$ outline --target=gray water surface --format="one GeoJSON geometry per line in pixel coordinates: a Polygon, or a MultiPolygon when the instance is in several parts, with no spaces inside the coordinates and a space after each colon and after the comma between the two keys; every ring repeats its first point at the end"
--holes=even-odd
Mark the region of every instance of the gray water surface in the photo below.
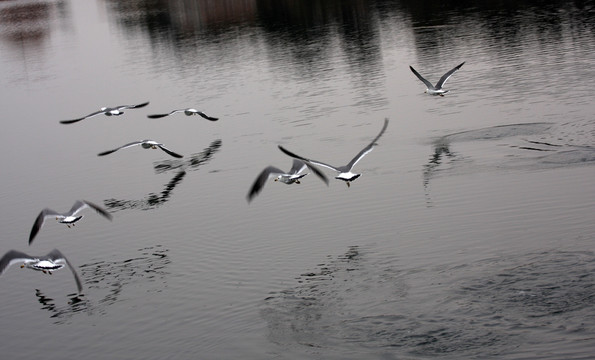
{"type": "Polygon", "coordinates": [[[84,285],[79,295],[69,270],[56,271],[50,276],[13,265],[0,277],[1,357],[156,359],[430,359],[588,359],[595,351],[595,220],[595,112],[590,79],[595,79],[595,5],[594,1],[519,2],[500,5],[422,1],[109,1],[0,1],[1,155],[0,254],[13,249],[40,256],[57,247],[73,263],[84,285]],[[348,187],[326,168],[328,187],[311,173],[292,186],[270,180],[249,204],[245,197],[260,171],[271,165],[288,171],[293,160],[277,149],[278,144],[303,156],[336,165],[345,164],[377,135],[385,117],[390,122],[378,145],[354,167],[363,175],[348,187]],[[79,198],[104,206],[114,216],[112,223],[88,210],[73,229],[48,220],[30,248],[26,243],[36,215],[45,207],[65,212],[79,198]],[[410,65],[433,82],[463,60],[466,64],[447,81],[445,97],[424,95],[424,85],[408,70],[410,65]],[[130,142],[150,138],[185,156],[178,160],[159,150],[124,149],[100,158],[96,154],[130,142]],[[150,103],[116,117],[96,116],[68,126],[59,123],[112,105],[150,103]],[[179,114],[156,120],[146,116],[189,106],[221,119],[215,122],[179,114]]]}

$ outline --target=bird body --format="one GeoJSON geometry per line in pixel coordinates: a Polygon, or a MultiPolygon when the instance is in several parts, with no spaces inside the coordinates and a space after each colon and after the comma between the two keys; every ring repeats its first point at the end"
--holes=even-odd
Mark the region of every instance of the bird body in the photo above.
{"type": "Polygon", "coordinates": [[[27,268],[49,274],[56,270],[62,269],[65,265],[69,266],[77,284],[77,287],[79,294],[82,290],[82,284],[80,279],[73,266],[68,260],[58,249],[54,249],[45,256],[31,256],[25,253],[15,250],[8,251],[0,260],[0,275],[4,273],[10,266],[16,263],[22,263],[21,268],[27,268]]]}
{"type": "Polygon", "coordinates": [[[149,104],[149,102],[144,103],[135,105],[121,105],[114,107],[103,107],[98,111],[92,113],[80,118],[69,120],[63,120],[59,123],[66,124],[70,124],[78,122],[85,119],[93,117],[97,115],[103,114],[107,116],[118,116],[124,113],[122,110],[127,109],[134,109],[143,107],[149,104]]]}
{"type": "Polygon", "coordinates": [[[48,208],[42,210],[37,217],[31,230],[29,240],[29,246],[31,244],[40,230],[44,223],[46,218],[51,217],[56,219],[60,223],[66,224],[68,227],[72,226],[84,216],[82,215],[76,215],[82,210],[88,207],[93,209],[101,215],[110,220],[112,219],[112,215],[102,208],[95,204],[85,200],[77,200],[69,211],[64,213],[60,213],[48,208]]]}
{"type": "Polygon", "coordinates": [[[420,74],[410,65],[410,70],[425,84],[427,88],[426,88],[425,92],[431,95],[436,95],[443,96],[450,91],[443,89],[444,83],[449,79],[452,74],[458,70],[463,66],[465,62],[463,62],[452,69],[443,75],[435,85],[434,85],[426,79],[420,74]]]}
{"type": "Polygon", "coordinates": [[[361,176],[361,173],[354,173],[352,170],[355,165],[367,154],[372,151],[377,141],[385,131],[388,125],[389,120],[385,118],[384,124],[379,134],[346,165],[342,166],[333,166],[319,161],[306,158],[293,153],[279,145],[279,149],[286,154],[294,158],[299,159],[307,163],[321,166],[330,169],[339,173],[335,178],[346,182],[347,186],[349,187],[351,182],[355,180],[361,176]]]}

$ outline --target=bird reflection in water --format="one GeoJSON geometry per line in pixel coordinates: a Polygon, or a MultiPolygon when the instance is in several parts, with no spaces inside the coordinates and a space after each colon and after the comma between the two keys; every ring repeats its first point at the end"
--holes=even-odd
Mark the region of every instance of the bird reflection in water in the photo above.
{"type": "Polygon", "coordinates": [[[41,305],[41,309],[51,313],[50,318],[55,319],[55,324],[64,324],[72,317],[78,314],[90,315],[107,313],[108,307],[120,301],[121,294],[131,285],[142,287],[148,292],[160,292],[164,286],[168,273],[167,268],[171,262],[168,254],[169,250],[159,245],[139,249],[140,254],[124,260],[108,261],[100,260],[79,266],[79,270],[86,289],[86,294],[70,294],[67,303],[63,305],[39,290],[34,293],[41,305]]]}
{"type": "Polygon", "coordinates": [[[199,153],[193,154],[186,158],[180,159],[159,161],[154,163],[154,169],[157,174],[173,170],[177,170],[175,174],[170,181],[166,184],[161,192],[157,193],[149,193],[144,198],[133,200],[117,199],[113,198],[104,200],[104,205],[112,211],[116,211],[128,209],[150,210],[158,207],[169,201],[174,189],[179,185],[189,170],[196,170],[203,164],[207,163],[212,157],[221,147],[222,141],[219,139],[213,141],[209,146],[199,153]]]}
{"type": "Polygon", "coordinates": [[[442,137],[433,142],[433,153],[431,154],[427,163],[423,165],[423,182],[426,198],[426,205],[431,207],[431,201],[429,195],[429,183],[432,178],[439,170],[440,166],[448,160],[455,160],[457,155],[450,150],[450,143],[447,137],[442,137]]]}
{"type": "Polygon", "coordinates": [[[193,154],[186,158],[178,160],[173,159],[169,159],[157,162],[154,163],[154,169],[156,173],[161,173],[177,169],[188,170],[197,170],[199,166],[206,163],[211,160],[212,156],[222,147],[222,140],[218,139],[211,142],[209,146],[199,153],[193,154]]]}

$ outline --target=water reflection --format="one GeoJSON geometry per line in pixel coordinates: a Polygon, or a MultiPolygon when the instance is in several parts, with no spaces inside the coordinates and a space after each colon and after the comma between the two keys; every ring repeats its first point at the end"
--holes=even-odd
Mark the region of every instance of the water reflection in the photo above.
{"type": "Polygon", "coordinates": [[[154,163],[154,169],[157,174],[175,170],[177,170],[174,175],[161,192],[157,193],[152,192],[140,199],[129,200],[127,199],[119,199],[113,198],[104,200],[104,205],[113,212],[123,210],[137,209],[144,210],[150,210],[158,207],[169,201],[174,189],[180,184],[186,175],[188,170],[196,170],[202,165],[207,163],[220,148],[222,144],[221,140],[217,139],[201,152],[193,154],[186,158],[178,160],[165,160],[154,163]]]}
{"type": "MultiPolygon", "coordinates": [[[[330,256],[314,271],[300,274],[294,287],[271,293],[264,301],[261,313],[269,327],[269,339],[285,350],[309,354],[341,354],[340,358],[402,358],[404,353],[417,358],[430,358],[447,355],[462,358],[508,357],[520,347],[527,346],[542,335],[526,331],[536,326],[565,339],[580,342],[593,331],[593,315],[591,309],[595,302],[592,292],[594,286],[595,255],[591,252],[568,252],[555,250],[496,257],[466,263],[444,264],[407,268],[389,254],[374,254],[372,249],[353,246],[341,257],[330,256]],[[559,321],[552,322],[552,315],[559,321]]],[[[585,350],[576,348],[576,353],[581,354],[585,350]]]]}
{"type": "Polygon", "coordinates": [[[209,162],[215,153],[219,151],[222,145],[222,139],[217,139],[212,141],[209,146],[198,153],[193,154],[186,158],[179,160],[165,160],[153,163],[156,174],[179,169],[183,171],[192,170],[197,170],[200,166],[209,162]]]}
{"type": "Polygon", "coordinates": [[[43,292],[36,288],[35,295],[41,305],[41,309],[49,312],[53,315],[49,317],[56,319],[55,323],[60,324],[65,323],[67,318],[68,318],[73,314],[79,312],[84,311],[86,306],[85,302],[84,295],[71,296],[66,305],[60,305],[56,303],[54,299],[46,296],[43,292]]]}
{"type": "Polygon", "coordinates": [[[74,296],[70,295],[68,302],[64,305],[59,304],[52,298],[48,297],[38,289],[35,294],[43,309],[51,313],[50,318],[54,318],[56,324],[66,323],[68,319],[77,314],[95,315],[100,314],[105,314],[109,306],[119,301],[120,296],[128,287],[133,285],[144,288],[146,292],[161,292],[169,273],[167,269],[171,261],[168,255],[169,250],[158,245],[143,248],[138,250],[139,254],[131,258],[113,261],[100,260],[92,263],[81,265],[79,269],[85,286],[85,294],[74,296]]]}
{"type": "Polygon", "coordinates": [[[443,136],[433,141],[432,146],[433,150],[427,163],[423,165],[423,184],[428,204],[432,204],[429,198],[429,189],[430,181],[440,174],[460,174],[482,170],[499,169],[540,169],[581,165],[591,165],[595,163],[595,120],[586,120],[559,124],[547,123],[531,123],[503,125],[454,133],[443,136]],[[520,152],[506,153],[501,150],[502,156],[491,159],[480,159],[484,162],[479,165],[473,161],[473,154],[456,152],[451,149],[453,144],[466,142],[471,143],[476,142],[497,141],[506,139],[506,143],[485,143],[489,146],[499,145],[509,149],[523,150],[520,152]]]}
{"type": "Polygon", "coordinates": [[[183,179],[186,174],[186,171],[181,170],[173,176],[173,178],[166,184],[161,192],[157,193],[149,193],[144,198],[132,200],[118,199],[113,198],[104,200],[104,205],[113,212],[117,211],[134,209],[147,210],[153,209],[167,202],[170,198],[174,189],[183,179]]]}
{"type": "Polygon", "coordinates": [[[25,43],[29,45],[41,45],[48,37],[51,30],[50,23],[54,6],[64,6],[63,2],[49,3],[51,2],[34,2],[26,3],[16,2],[6,7],[0,8],[0,33],[3,39],[7,40],[11,43],[21,45],[25,43]]]}

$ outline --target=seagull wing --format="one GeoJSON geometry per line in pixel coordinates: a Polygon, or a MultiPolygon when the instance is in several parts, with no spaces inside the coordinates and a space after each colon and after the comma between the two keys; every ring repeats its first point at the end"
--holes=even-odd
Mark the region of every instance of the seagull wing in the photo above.
{"type": "Polygon", "coordinates": [[[200,111],[197,111],[196,113],[205,119],[212,121],[217,121],[218,119],[219,118],[213,117],[211,117],[200,111]]]}
{"type": "Polygon", "coordinates": [[[248,203],[253,199],[254,195],[255,196],[260,192],[266,183],[266,182],[272,174],[279,174],[277,175],[285,174],[285,172],[273,166],[269,166],[262,170],[262,171],[258,176],[254,182],[247,196],[248,203]]]}
{"type": "Polygon", "coordinates": [[[180,110],[174,110],[168,113],[162,114],[157,114],[147,115],[148,118],[160,118],[164,117],[169,116],[178,112],[183,112],[186,110],[182,109],[178,109],[180,110]]]}
{"type": "Polygon", "coordinates": [[[435,89],[434,85],[427,80],[422,76],[411,66],[410,67],[411,71],[417,76],[419,80],[420,80],[426,85],[428,89],[435,89]]]}
{"type": "Polygon", "coordinates": [[[99,153],[98,156],[102,156],[110,154],[121,149],[122,149],[134,146],[139,145],[143,143],[142,141],[135,141],[137,142],[132,142],[124,145],[117,148],[99,153]]]}
{"type": "Polygon", "coordinates": [[[64,215],[57,212],[48,208],[45,208],[40,212],[35,221],[30,233],[29,240],[29,245],[31,245],[34,239],[40,230],[44,223],[46,217],[51,216],[64,217],[64,215]]]}
{"type": "Polygon", "coordinates": [[[64,120],[60,121],[60,123],[65,124],[70,124],[75,123],[88,118],[101,114],[105,114],[105,110],[99,110],[83,117],[71,120],[64,120]]]}
{"type": "Polygon", "coordinates": [[[98,213],[106,218],[111,221],[113,217],[110,213],[109,213],[104,209],[97,205],[91,202],[85,200],[79,201],[78,201],[74,204],[76,205],[79,203],[83,205],[77,209],[75,213],[73,213],[73,215],[80,210],[87,206],[93,209],[98,213]]]}
{"type": "Polygon", "coordinates": [[[140,108],[145,106],[149,104],[149,102],[146,102],[141,104],[135,105],[120,105],[116,107],[115,108],[119,110],[124,109],[131,109],[140,108]]]}
{"type": "Polygon", "coordinates": [[[25,262],[25,261],[34,259],[34,258],[22,252],[14,250],[9,250],[0,260],[0,274],[3,274],[9,267],[15,263],[21,262],[25,262]]]}
{"type": "Polygon", "coordinates": [[[436,86],[437,89],[441,89],[443,85],[449,78],[452,74],[458,70],[463,66],[465,62],[463,62],[443,75],[437,83],[436,86]]]}
{"type": "Polygon", "coordinates": [[[306,164],[306,166],[310,169],[323,181],[324,181],[328,187],[329,181],[325,174],[322,172],[315,166],[311,164],[306,164]]]}
{"type": "Polygon", "coordinates": [[[296,175],[303,171],[307,166],[305,162],[299,159],[295,158],[294,157],[292,167],[288,173],[288,174],[295,175],[296,175]]]}
{"type": "Polygon", "coordinates": [[[302,157],[296,154],[295,154],[284,148],[280,145],[278,145],[278,148],[287,155],[291,157],[299,159],[304,161],[307,163],[309,163],[325,167],[338,172],[341,172],[341,170],[333,166],[314,160],[302,157]]]}
{"type": "Polygon", "coordinates": [[[306,168],[308,168],[312,170],[318,177],[328,185],[329,182],[327,177],[315,166],[311,164],[308,164],[301,160],[294,158],[293,162],[293,166],[289,172],[291,174],[298,174],[304,170],[306,168]]]}
{"type": "Polygon", "coordinates": [[[147,115],[148,118],[154,118],[152,119],[159,118],[160,118],[168,116],[176,112],[174,110],[174,112],[163,114],[155,114],[147,115]]]}
{"type": "Polygon", "coordinates": [[[389,121],[388,118],[385,118],[383,127],[380,132],[374,139],[370,144],[369,144],[361,151],[350,161],[346,167],[350,171],[360,159],[364,157],[367,153],[371,152],[376,144],[377,140],[382,136],[386,129],[389,121]]]}
{"type": "Polygon", "coordinates": [[[160,144],[156,145],[165,152],[170,155],[177,158],[181,158],[184,156],[179,154],[178,154],[168,149],[164,146],[160,144]]]}
{"type": "Polygon", "coordinates": [[[50,260],[54,262],[61,261],[65,262],[68,266],[73,274],[75,280],[77,285],[78,293],[82,292],[82,284],[80,279],[74,267],[69,261],[58,249],[54,249],[43,258],[45,258],[50,260]]]}

